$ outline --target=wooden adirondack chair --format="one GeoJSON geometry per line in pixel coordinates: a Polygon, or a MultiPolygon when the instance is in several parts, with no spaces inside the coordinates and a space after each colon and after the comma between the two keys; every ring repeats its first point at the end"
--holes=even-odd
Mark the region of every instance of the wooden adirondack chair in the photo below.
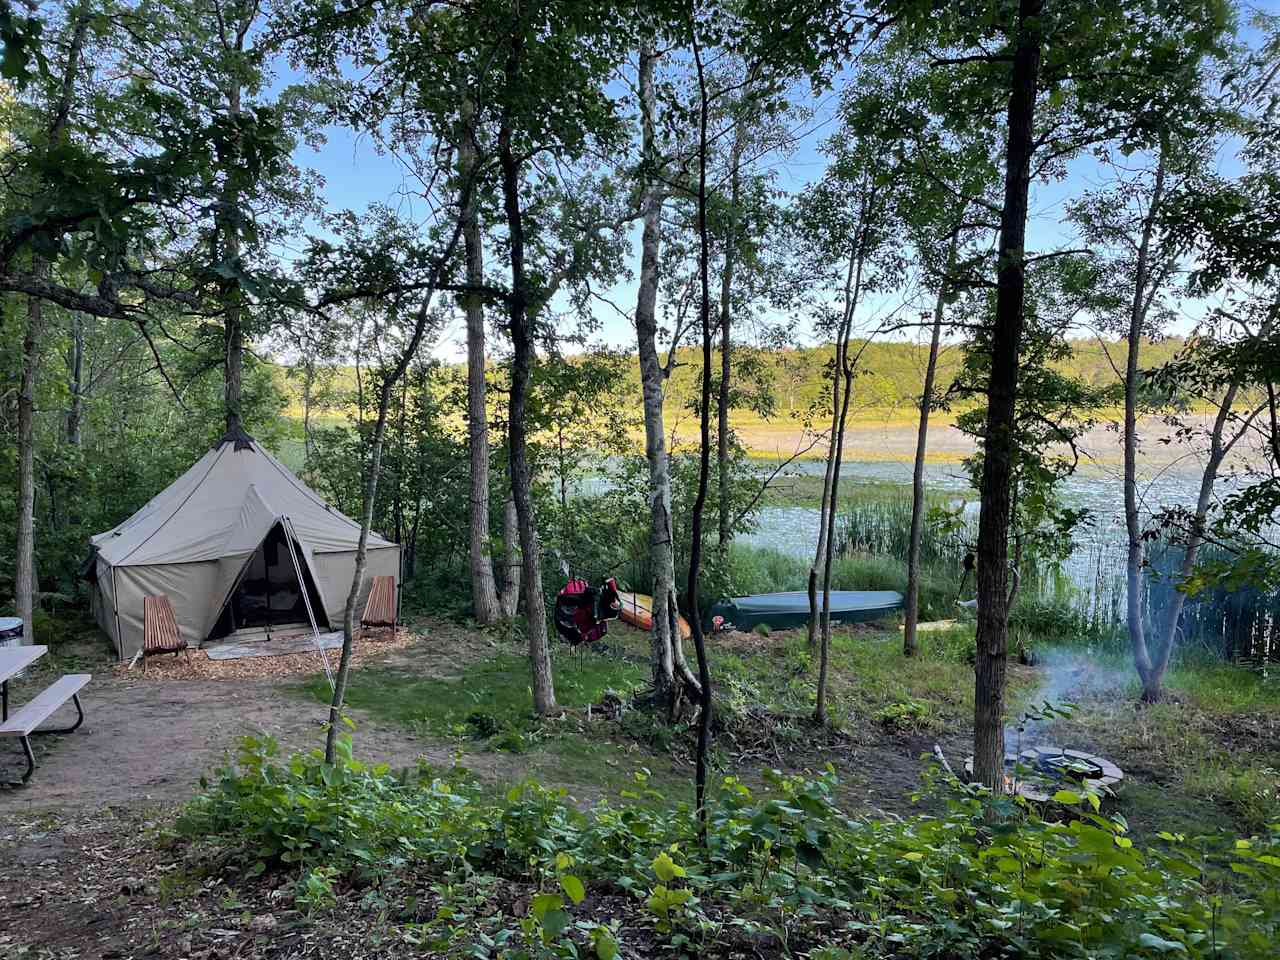
{"type": "Polygon", "coordinates": [[[398,624],[395,577],[391,576],[375,576],[372,580],[372,585],[360,623],[362,628],[373,627],[389,627],[394,632],[398,624]]]}
{"type": "Polygon", "coordinates": [[[146,658],[154,654],[165,653],[173,653],[176,657],[179,652],[184,652],[190,660],[188,644],[181,636],[171,602],[166,595],[144,597],[144,633],[142,654],[144,674],[146,669],[146,658]]]}

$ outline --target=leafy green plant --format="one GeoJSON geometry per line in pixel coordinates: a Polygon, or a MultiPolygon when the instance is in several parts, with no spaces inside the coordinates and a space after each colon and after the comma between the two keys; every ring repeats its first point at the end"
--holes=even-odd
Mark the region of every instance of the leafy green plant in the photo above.
{"type": "Polygon", "coordinates": [[[875,712],[872,717],[877,723],[894,732],[903,733],[929,728],[937,721],[929,704],[921,700],[909,699],[892,703],[875,712]]]}
{"type": "Polygon", "coordinates": [[[783,953],[827,937],[834,957],[900,955],[911,944],[927,944],[932,957],[988,956],[1039,960],[1176,955],[1199,960],[1270,960],[1280,928],[1280,829],[1249,838],[1163,834],[1154,847],[1135,844],[1122,817],[1099,813],[1095,798],[1077,790],[1060,790],[1053,820],[1017,798],[975,794],[933,782],[935,814],[877,823],[849,818],[836,805],[834,772],[810,778],[770,773],[761,792],[726,777],[708,798],[708,847],[697,863],[680,855],[695,842],[695,820],[689,806],[648,807],[644,779],[617,805],[603,802],[583,813],[563,793],[527,781],[494,798],[465,781],[424,770],[407,776],[357,763],[345,747],[338,764],[326,767],[314,753],[281,759],[274,742],[249,738],[236,759],[183,811],[181,832],[227,847],[225,862],[248,880],[256,872],[297,870],[297,904],[310,911],[330,908],[363,878],[412,873],[428,876],[442,905],[427,934],[439,950],[474,944],[477,957],[616,957],[618,924],[574,915],[596,884],[626,893],[666,947],[690,955],[733,951],[738,937],[783,953]],[[492,909],[495,892],[514,882],[529,891],[528,910],[517,918],[492,909]]]}

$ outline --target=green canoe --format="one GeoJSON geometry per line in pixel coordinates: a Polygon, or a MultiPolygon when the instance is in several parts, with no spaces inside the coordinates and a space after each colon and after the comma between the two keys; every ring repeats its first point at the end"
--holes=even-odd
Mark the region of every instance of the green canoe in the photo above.
{"type": "MultiPolygon", "coordinates": [[[[749,630],[762,623],[774,629],[790,629],[804,626],[809,620],[809,605],[807,592],[795,591],[733,598],[719,602],[711,610],[711,617],[720,616],[740,630],[749,630]]],[[[878,620],[903,607],[903,595],[895,591],[831,591],[831,619],[836,622],[852,623],[878,620]]],[[[818,595],[819,611],[822,606],[822,596],[818,595]]]]}

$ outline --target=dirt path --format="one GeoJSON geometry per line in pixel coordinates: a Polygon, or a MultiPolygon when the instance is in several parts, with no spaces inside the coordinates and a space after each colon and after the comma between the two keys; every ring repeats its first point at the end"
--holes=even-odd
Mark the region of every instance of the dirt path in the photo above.
{"type": "MultiPolygon", "coordinates": [[[[110,806],[136,807],[150,802],[167,803],[188,799],[195,791],[199,777],[219,764],[242,735],[266,733],[279,739],[283,753],[322,747],[327,707],[290,690],[297,678],[250,680],[146,680],[113,676],[108,669],[94,669],[94,681],[81,693],[86,717],[80,729],[69,735],[32,738],[38,765],[29,785],[0,787],[0,819],[42,811],[95,812],[110,806]]],[[[420,756],[440,765],[451,762],[450,747],[352,710],[354,746],[361,760],[411,767],[420,756]]],[[[415,670],[426,675],[456,671],[459,663],[482,653],[467,650],[464,635],[435,630],[412,647],[377,658],[381,662],[400,665],[412,659],[415,670]]],[[[3,737],[0,741],[0,782],[15,781],[26,766],[18,740],[3,737]]],[[[49,723],[74,720],[74,706],[62,707],[49,723]]]]}
{"type": "MultiPolygon", "coordinates": [[[[50,808],[92,810],[115,805],[130,806],[149,801],[177,801],[191,796],[200,775],[215,766],[241,735],[266,733],[276,737],[287,751],[322,746],[326,708],[316,702],[286,693],[269,681],[219,682],[184,681],[126,682],[110,678],[94,681],[83,696],[86,718],[82,728],[67,736],[34,738],[38,767],[29,785],[0,793],[0,815],[50,808]]],[[[426,746],[399,728],[390,728],[353,713],[358,725],[354,736],[362,757],[399,766],[410,765],[426,746]]],[[[0,768],[8,778],[26,768],[16,739],[0,740],[0,768]]],[[[60,711],[74,718],[74,709],[69,706],[60,711]]]]}

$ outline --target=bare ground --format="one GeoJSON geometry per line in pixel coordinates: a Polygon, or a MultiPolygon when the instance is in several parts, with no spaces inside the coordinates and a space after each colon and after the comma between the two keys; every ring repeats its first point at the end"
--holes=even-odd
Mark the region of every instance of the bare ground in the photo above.
{"type": "MultiPolygon", "coordinates": [[[[104,663],[94,669],[94,679],[82,694],[85,723],[72,734],[33,737],[38,767],[26,786],[13,786],[26,765],[17,739],[0,738],[0,822],[12,817],[50,809],[70,813],[186,800],[193,794],[200,776],[215,767],[245,734],[268,734],[279,740],[285,752],[322,747],[327,707],[290,692],[280,678],[264,679],[191,680],[165,678],[166,663],[156,660],[145,679],[136,673],[121,675],[104,663]]],[[[434,763],[448,763],[452,753],[446,745],[416,736],[401,727],[381,722],[353,710],[355,747],[362,760],[411,767],[421,756],[434,763]]],[[[461,631],[441,626],[409,647],[392,649],[361,661],[409,665],[424,675],[447,675],[462,663],[488,652],[461,631]]],[[[32,692],[58,670],[53,663],[27,679],[26,689],[32,692]]],[[[74,707],[66,704],[48,724],[74,721],[74,707]]],[[[26,695],[21,689],[12,699],[20,704],[26,695]]]]}

